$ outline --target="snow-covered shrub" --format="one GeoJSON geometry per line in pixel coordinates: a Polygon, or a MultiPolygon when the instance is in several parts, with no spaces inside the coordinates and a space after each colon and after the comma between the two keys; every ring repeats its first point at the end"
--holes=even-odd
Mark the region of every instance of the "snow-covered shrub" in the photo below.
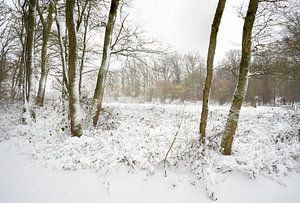
{"type": "Polygon", "coordinates": [[[164,170],[162,162],[178,130],[178,134],[167,158],[166,171],[180,171],[191,175],[191,184],[203,184],[210,198],[216,199],[214,188],[226,173],[234,171],[244,174],[250,178],[265,176],[275,180],[280,183],[283,176],[289,175],[290,172],[299,170],[300,145],[299,136],[300,123],[299,118],[299,111],[281,108],[263,107],[254,108],[246,107],[242,109],[237,133],[234,140],[232,156],[223,156],[219,151],[219,145],[228,112],[228,106],[212,106],[208,119],[206,147],[200,146],[198,142],[198,133],[200,114],[200,109],[198,105],[170,105],[144,104],[109,103],[104,105],[104,111],[101,115],[101,120],[96,128],[91,127],[87,125],[83,130],[83,136],[79,138],[69,136],[69,126],[67,112],[62,110],[55,105],[37,109],[37,122],[30,125],[22,125],[19,121],[19,112],[16,105],[6,105],[0,109],[0,141],[10,140],[21,152],[35,159],[43,165],[55,168],[62,168],[66,170],[92,169],[104,174],[110,171],[126,168],[130,173],[143,171],[149,176],[164,170]],[[181,118],[183,118],[180,130],[178,125],[181,118]]]}

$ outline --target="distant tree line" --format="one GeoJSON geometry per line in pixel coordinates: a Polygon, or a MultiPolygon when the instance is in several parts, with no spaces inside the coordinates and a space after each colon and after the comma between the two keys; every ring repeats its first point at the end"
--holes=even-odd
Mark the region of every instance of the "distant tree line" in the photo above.
{"type": "MultiPolygon", "coordinates": [[[[149,60],[140,61],[133,59],[126,62],[121,69],[113,70],[108,71],[107,90],[107,94],[112,97],[117,98],[122,96],[137,97],[144,101],[151,101],[155,99],[159,100],[164,103],[176,101],[202,101],[202,89],[204,88],[206,72],[204,59],[198,54],[189,53],[191,54],[170,53],[158,57],[154,57],[149,60]]],[[[267,105],[272,106],[277,105],[292,104],[300,101],[300,64],[299,51],[291,45],[289,40],[297,40],[284,36],[283,38],[265,45],[263,49],[258,52],[254,52],[249,73],[249,82],[245,102],[249,105],[253,106],[260,105],[267,105]]],[[[230,50],[225,56],[215,67],[214,78],[212,82],[211,99],[221,105],[231,102],[232,96],[236,85],[241,54],[239,50],[230,50]]]]}
{"type": "Polygon", "coordinates": [[[108,86],[107,93],[112,96],[117,97],[121,96],[138,97],[145,101],[152,101],[153,99],[157,99],[163,103],[167,102],[171,102],[175,100],[186,101],[198,101],[201,99],[203,83],[204,85],[205,69],[204,60],[197,54],[186,54],[173,53],[169,54],[166,54],[142,61],[133,59],[134,60],[128,60],[120,70],[113,70],[108,73],[108,77],[107,86],[108,86]]]}

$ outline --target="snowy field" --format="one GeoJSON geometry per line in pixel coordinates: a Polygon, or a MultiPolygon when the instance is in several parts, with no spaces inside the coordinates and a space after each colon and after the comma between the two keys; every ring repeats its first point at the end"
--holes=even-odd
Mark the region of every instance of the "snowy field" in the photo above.
{"type": "Polygon", "coordinates": [[[232,156],[224,156],[219,153],[220,138],[228,112],[228,106],[213,106],[209,116],[207,149],[203,150],[197,144],[200,113],[200,105],[193,104],[177,105],[110,103],[105,105],[105,114],[100,125],[95,129],[88,125],[89,121],[84,121],[84,135],[80,138],[70,138],[66,114],[54,104],[49,104],[43,109],[37,109],[37,122],[30,125],[20,125],[20,110],[17,105],[0,103],[0,202],[129,202],[210,202],[214,199],[220,202],[299,202],[300,198],[299,188],[300,184],[300,112],[284,107],[244,107],[241,112],[238,132],[235,138],[232,156]],[[178,135],[167,159],[165,172],[163,160],[178,130],[178,135]]]}

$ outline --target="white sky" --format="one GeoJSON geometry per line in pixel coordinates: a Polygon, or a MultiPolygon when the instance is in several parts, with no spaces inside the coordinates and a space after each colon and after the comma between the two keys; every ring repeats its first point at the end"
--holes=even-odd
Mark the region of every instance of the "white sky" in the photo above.
{"type": "MultiPolygon", "coordinates": [[[[215,11],[217,6],[217,0],[134,0],[132,10],[130,14],[131,18],[140,25],[141,25],[148,35],[157,39],[171,46],[176,50],[186,53],[187,52],[199,52],[202,57],[206,57],[207,50],[209,41],[210,29],[215,11]]],[[[237,49],[240,47],[242,34],[243,20],[239,18],[236,9],[238,7],[245,1],[243,0],[227,0],[227,1],[221,24],[219,31],[218,44],[216,52],[216,61],[220,60],[229,49],[237,49]]]]}

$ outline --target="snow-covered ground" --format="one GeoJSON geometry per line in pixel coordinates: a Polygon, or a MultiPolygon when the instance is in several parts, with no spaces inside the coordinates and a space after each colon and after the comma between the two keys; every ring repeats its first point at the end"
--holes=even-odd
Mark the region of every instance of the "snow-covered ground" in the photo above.
{"type": "Polygon", "coordinates": [[[80,138],[72,138],[68,136],[67,121],[66,116],[57,105],[49,104],[44,108],[37,111],[38,118],[36,123],[29,125],[21,125],[19,121],[19,111],[16,104],[1,104],[0,111],[0,202],[163,202],[209,202],[216,197],[218,202],[298,202],[300,198],[298,190],[300,183],[299,165],[300,161],[300,137],[299,133],[300,125],[300,112],[282,107],[260,107],[256,108],[244,107],[242,111],[238,130],[233,147],[234,152],[233,156],[224,156],[219,153],[220,138],[228,111],[228,106],[213,106],[209,117],[208,134],[209,143],[204,153],[198,146],[197,138],[200,110],[200,106],[195,104],[175,105],[113,103],[105,104],[106,113],[102,118],[102,124],[95,129],[90,126],[88,121],[84,121],[84,135],[80,138]],[[178,129],[178,136],[167,160],[167,178],[164,171],[163,159],[178,129]],[[183,123],[179,129],[181,119],[183,123]]]}

